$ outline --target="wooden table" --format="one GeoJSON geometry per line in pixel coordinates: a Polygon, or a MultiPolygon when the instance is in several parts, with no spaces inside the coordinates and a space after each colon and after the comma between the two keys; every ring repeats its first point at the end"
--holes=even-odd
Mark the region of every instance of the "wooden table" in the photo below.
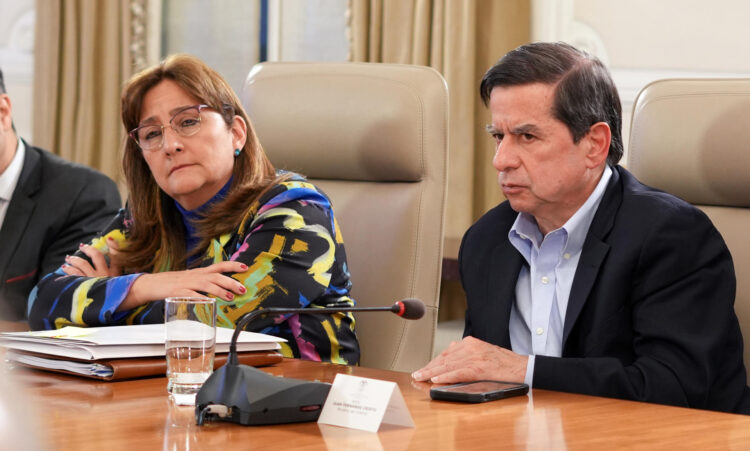
{"type": "Polygon", "coordinates": [[[176,450],[291,449],[394,449],[440,450],[445,449],[602,449],[631,447],[641,449],[705,449],[750,449],[750,416],[735,415],[539,390],[530,395],[481,404],[467,404],[429,401],[429,384],[412,382],[408,374],[363,368],[289,360],[265,370],[276,375],[313,380],[331,381],[338,372],[398,382],[417,428],[384,426],[376,433],[319,425],[315,422],[257,427],[213,422],[200,427],[195,425],[193,408],[170,405],[166,392],[166,379],[156,378],[108,383],[30,370],[15,369],[9,373],[28,394],[16,393],[32,405],[41,424],[35,427],[46,435],[39,440],[50,449],[69,450],[95,449],[141,451],[160,449],[176,450]]]}

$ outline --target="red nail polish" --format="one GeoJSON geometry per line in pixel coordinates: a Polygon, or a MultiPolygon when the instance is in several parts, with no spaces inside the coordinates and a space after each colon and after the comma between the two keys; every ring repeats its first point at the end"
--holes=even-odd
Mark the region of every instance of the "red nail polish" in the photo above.
{"type": "Polygon", "coordinates": [[[246,270],[248,269],[248,266],[244,264],[241,264],[241,269],[246,270]]]}
{"type": "Polygon", "coordinates": [[[241,286],[240,288],[240,292],[244,294],[247,290],[245,286],[241,286]]]}
{"type": "Polygon", "coordinates": [[[79,246],[79,248],[83,248],[84,244],[82,243],[80,243],[79,246]]]}
{"type": "Polygon", "coordinates": [[[228,300],[230,300],[234,298],[234,297],[233,293],[229,292],[227,292],[227,296],[226,296],[228,300]]]}

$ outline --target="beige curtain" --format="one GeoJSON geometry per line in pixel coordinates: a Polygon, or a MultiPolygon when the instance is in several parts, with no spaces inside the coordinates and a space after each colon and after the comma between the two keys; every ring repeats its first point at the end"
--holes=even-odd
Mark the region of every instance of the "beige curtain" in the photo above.
{"type": "Polygon", "coordinates": [[[36,14],[34,102],[34,144],[56,153],[66,159],[84,164],[99,170],[116,180],[120,180],[120,150],[124,135],[119,117],[119,100],[122,83],[137,69],[149,61],[149,42],[154,36],[148,34],[147,20],[149,8],[158,7],[158,3],[152,0],[37,0],[36,14]]]}
{"type": "Polygon", "coordinates": [[[530,40],[531,32],[530,0],[350,0],[350,60],[424,65],[431,66],[443,74],[449,87],[449,174],[444,255],[450,259],[445,262],[440,298],[439,321],[462,319],[465,311],[465,298],[457,276],[456,258],[460,240],[466,230],[476,219],[503,199],[496,182],[496,173],[491,163],[495,145],[484,129],[489,120],[489,113],[482,103],[478,93],[479,82],[486,70],[508,51],[530,40]]]}
{"type": "Polygon", "coordinates": [[[350,19],[351,61],[414,64],[431,66],[443,74],[448,84],[450,96],[449,171],[448,202],[446,222],[446,256],[455,253],[458,241],[471,223],[502,199],[491,163],[494,146],[484,129],[490,117],[478,94],[478,85],[484,72],[506,52],[530,40],[530,0],[350,0],[350,19]]]}

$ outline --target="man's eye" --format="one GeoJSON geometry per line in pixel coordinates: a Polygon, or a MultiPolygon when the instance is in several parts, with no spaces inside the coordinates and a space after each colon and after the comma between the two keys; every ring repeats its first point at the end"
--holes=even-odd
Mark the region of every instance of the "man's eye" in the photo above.
{"type": "Polygon", "coordinates": [[[525,133],[521,135],[523,141],[533,141],[535,138],[535,136],[531,134],[527,133],[525,133]]]}
{"type": "Polygon", "coordinates": [[[503,134],[499,133],[493,133],[492,136],[498,143],[502,141],[504,136],[503,134]]]}

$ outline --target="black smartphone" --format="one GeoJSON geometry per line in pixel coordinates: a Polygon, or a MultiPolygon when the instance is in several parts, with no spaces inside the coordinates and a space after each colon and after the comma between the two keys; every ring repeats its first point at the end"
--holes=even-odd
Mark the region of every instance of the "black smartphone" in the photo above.
{"type": "Polygon", "coordinates": [[[527,394],[529,389],[528,384],[523,384],[500,381],[483,380],[446,386],[436,387],[431,388],[430,393],[431,399],[477,403],[489,401],[527,394]]]}

